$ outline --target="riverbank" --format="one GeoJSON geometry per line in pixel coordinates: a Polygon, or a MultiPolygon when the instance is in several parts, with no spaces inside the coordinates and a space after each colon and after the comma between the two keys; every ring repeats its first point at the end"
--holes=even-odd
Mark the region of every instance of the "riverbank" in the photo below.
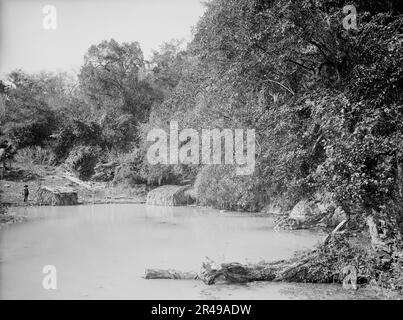
{"type": "Polygon", "coordinates": [[[68,174],[62,166],[56,167],[41,165],[29,165],[18,163],[13,163],[12,169],[6,171],[2,180],[0,180],[0,226],[25,221],[24,217],[7,214],[7,207],[17,207],[38,206],[42,204],[37,201],[37,193],[40,188],[45,186],[51,188],[68,188],[77,192],[78,198],[78,204],[98,204],[121,203],[145,203],[147,192],[145,185],[127,186],[118,185],[114,186],[108,183],[98,182],[84,182],[79,180],[68,174]],[[25,185],[27,185],[29,190],[28,202],[24,202],[23,191],[25,185]]]}
{"type": "Polygon", "coordinates": [[[132,187],[124,186],[114,186],[108,183],[100,182],[83,182],[74,178],[66,172],[62,166],[58,167],[44,166],[38,165],[27,167],[17,163],[10,170],[6,171],[3,180],[0,180],[1,196],[1,201],[4,206],[19,206],[40,205],[36,200],[36,193],[39,188],[43,186],[54,188],[68,187],[77,192],[79,197],[78,201],[83,204],[90,203],[144,203],[146,198],[146,185],[137,185],[132,187]],[[24,185],[28,185],[30,193],[28,202],[24,203],[23,194],[24,185]]]}

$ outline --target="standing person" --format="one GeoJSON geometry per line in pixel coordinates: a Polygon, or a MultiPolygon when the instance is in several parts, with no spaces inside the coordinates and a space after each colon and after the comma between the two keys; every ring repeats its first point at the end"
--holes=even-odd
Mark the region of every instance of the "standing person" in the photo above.
{"type": "Polygon", "coordinates": [[[0,163],[4,169],[5,171],[6,165],[6,148],[4,148],[0,147],[0,163]]]}
{"type": "Polygon", "coordinates": [[[24,197],[24,202],[28,202],[28,198],[29,194],[28,185],[26,185],[25,184],[23,193],[24,197]]]}

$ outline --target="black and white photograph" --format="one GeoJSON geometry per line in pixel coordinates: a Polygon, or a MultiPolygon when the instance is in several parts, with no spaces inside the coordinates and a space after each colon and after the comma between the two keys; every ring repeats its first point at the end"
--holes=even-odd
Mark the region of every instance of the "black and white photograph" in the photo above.
{"type": "Polygon", "coordinates": [[[397,0],[0,0],[0,300],[127,300],[156,301],[143,313],[153,319],[184,318],[190,315],[217,316],[251,316],[257,310],[252,301],[306,300],[403,300],[403,2],[397,0]],[[180,302],[193,301],[191,306],[180,302]]]}

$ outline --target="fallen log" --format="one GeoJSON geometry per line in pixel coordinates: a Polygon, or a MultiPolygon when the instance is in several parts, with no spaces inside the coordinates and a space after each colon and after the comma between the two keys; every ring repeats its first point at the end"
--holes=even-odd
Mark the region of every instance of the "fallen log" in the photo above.
{"type": "Polygon", "coordinates": [[[324,245],[326,245],[331,238],[345,226],[348,220],[346,219],[342,221],[341,221],[330,234],[328,234],[324,241],[324,245]]]}
{"type": "Polygon", "coordinates": [[[117,162],[113,161],[106,163],[100,163],[95,166],[94,171],[94,175],[90,178],[95,181],[100,181],[104,182],[111,181],[114,179],[116,170],[119,165],[117,162]]]}
{"type": "Polygon", "coordinates": [[[147,269],[145,279],[198,279],[209,285],[215,284],[219,281],[224,281],[230,283],[244,283],[256,281],[273,281],[323,283],[342,283],[348,275],[353,289],[356,288],[356,281],[366,282],[366,274],[359,274],[359,267],[356,263],[358,255],[363,253],[351,249],[343,234],[339,234],[339,230],[345,225],[346,221],[342,221],[335,229],[325,240],[323,244],[316,249],[298,254],[291,259],[272,262],[263,262],[256,264],[243,264],[236,262],[218,264],[206,257],[206,260],[197,274],[175,270],[147,269]],[[351,277],[350,273],[354,273],[355,277],[351,277]]]}
{"type": "Polygon", "coordinates": [[[63,177],[72,182],[86,189],[91,190],[92,190],[92,185],[81,180],[80,179],[73,176],[69,173],[66,172],[62,174],[63,177]]]}
{"type": "Polygon", "coordinates": [[[197,273],[191,272],[183,272],[176,270],[172,269],[168,270],[160,269],[146,269],[145,274],[145,279],[180,279],[185,280],[190,279],[188,280],[196,279],[197,277],[197,273]]]}
{"type": "Polygon", "coordinates": [[[208,285],[212,285],[219,281],[224,281],[230,283],[244,283],[256,281],[277,281],[304,282],[301,277],[298,277],[302,270],[309,269],[309,264],[304,269],[303,267],[310,260],[307,258],[302,261],[293,262],[287,261],[279,261],[271,263],[251,264],[243,264],[235,262],[229,263],[224,263],[217,265],[209,259],[203,263],[199,273],[185,272],[172,269],[168,270],[160,269],[146,269],[145,275],[145,279],[167,279],[182,280],[197,279],[202,281],[208,285]]]}

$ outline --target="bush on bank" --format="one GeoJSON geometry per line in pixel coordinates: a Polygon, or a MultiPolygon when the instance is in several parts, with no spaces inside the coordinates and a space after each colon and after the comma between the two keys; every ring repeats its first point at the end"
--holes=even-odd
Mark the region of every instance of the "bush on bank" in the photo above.
{"type": "Polygon", "coordinates": [[[90,146],[78,146],[73,148],[69,154],[68,158],[66,159],[65,164],[72,172],[76,174],[78,178],[85,181],[90,179],[94,173],[94,169],[102,154],[102,149],[98,147],[90,146]]]}
{"type": "Polygon", "coordinates": [[[27,161],[31,163],[31,164],[46,165],[52,166],[57,164],[57,157],[51,148],[48,147],[32,146],[30,147],[26,147],[18,150],[14,158],[17,162],[23,163],[27,161]]]}
{"type": "Polygon", "coordinates": [[[237,176],[234,167],[229,165],[212,165],[203,167],[198,174],[195,183],[196,198],[200,205],[210,206],[218,209],[239,210],[253,212],[261,210],[264,205],[264,194],[261,189],[261,185],[258,178],[254,176],[237,176]]]}

